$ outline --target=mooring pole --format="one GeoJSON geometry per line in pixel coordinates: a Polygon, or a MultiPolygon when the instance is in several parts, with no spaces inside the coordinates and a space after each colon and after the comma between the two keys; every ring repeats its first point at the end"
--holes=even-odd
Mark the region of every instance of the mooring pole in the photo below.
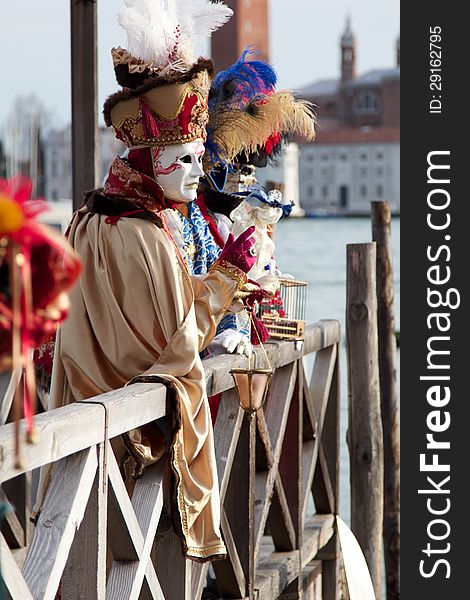
{"type": "Polygon", "coordinates": [[[70,0],[71,16],[71,71],[72,93],[72,179],[73,209],[77,209],[82,205],[84,192],[98,186],[98,117],[97,94],[97,9],[96,0],[70,0]]]}
{"type": "Polygon", "coordinates": [[[380,201],[372,203],[372,229],[373,239],[377,245],[377,272],[378,327],[381,410],[384,446],[384,547],[387,600],[398,600],[400,596],[400,573],[399,568],[400,546],[400,449],[398,421],[396,375],[396,347],[391,229],[391,215],[389,203],[380,201]]]}
{"type": "Polygon", "coordinates": [[[383,512],[383,441],[380,403],[377,320],[376,279],[376,243],[347,245],[347,311],[346,316],[347,330],[348,370],[349,396],[349,418],[348,441],[350,456],[351,501],[351,527],[361,546],[368,564],[377,600],[381,598],[381,579],[383,512]]]}

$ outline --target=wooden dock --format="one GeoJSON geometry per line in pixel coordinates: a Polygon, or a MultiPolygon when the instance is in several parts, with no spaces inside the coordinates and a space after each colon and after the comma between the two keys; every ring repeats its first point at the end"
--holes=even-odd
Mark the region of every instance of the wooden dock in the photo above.
{"type": "MultiPolygon", "coordinates": [[[[18,511],[10,514],[2,529],[0,554],[3,577],[12,600],[54,600],[60,585],[63,600],[114,600],[142,599],[199,600],[206,582],[208,566],[183,559],[180,543],[162,515],[164,489],[161,464],[147,469],[129,497],[109,441],[123,433],[169,413],[165,387],[153,384],[137,384],[37,416],[38,443],[23,447],[24,467],[19,470],[14,465],[14,433],[12,423],[0,426],[0,480],[6,496],[18,511]],[[25,517],[31,505],[31,472],[48,463],[54,463],[52,481],[37,525],[31,529],[25,517]]],[[[251,421],[238,404],[230,369],[242,365],[245,359],[237,356],[223,356],[204,361],[209,395],[223,393],[214,431],[222,507],[222,530],[229,557],[213,564],[221,597],[229,599],[287,599],[337,600],[339,596],[339,548],[334,524],[339,495],[339,322],[321,321],[307,328],[305,341],[300,348],[293,342],[268,343],[267,348],[275,373],[266,406],[251,421]],[[302,358],[316,352],[312,379],[307,383],[302,358]]]]}

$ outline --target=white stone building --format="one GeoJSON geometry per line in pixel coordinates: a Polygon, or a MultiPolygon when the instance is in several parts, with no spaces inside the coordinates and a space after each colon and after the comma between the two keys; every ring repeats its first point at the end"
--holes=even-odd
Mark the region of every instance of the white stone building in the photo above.
{"type": "Polygon", "coordinates": [[[71,128],[68,126],[61,130],[51,131],[44,141],[44,176],[45,198],[50,201],[55,201],[72,198],[72,170],[71,147],[71,128]]]}
{"type": "Polygon", "coordinates": [[[307,216],[319,216],[327,214],[340,215],[366,215],[370,213],[370,202],[376,200],[385,200],[389,202],[393,214],[400,214],[400,163],[399,132],[398,128],[365,128],[363,129],[338,129],[319,133],[316,142],[300,146],[300,202],[307,216]]]}
{"type": "MultiPolygon", "coordinates": [[[[65,129],[50,132],[45,141],[44,146],[45,178],[45,196],[47,200],[54,201],[72,199],[72,171],[71,128],[69,124],[65,129]]],[[[126,149],[125,145],[114,137],[114,129],[102,127],[99,131],[99,181],[101,186],[108,172],[109,167],[116,155],[121,155],[126,149]]]]}

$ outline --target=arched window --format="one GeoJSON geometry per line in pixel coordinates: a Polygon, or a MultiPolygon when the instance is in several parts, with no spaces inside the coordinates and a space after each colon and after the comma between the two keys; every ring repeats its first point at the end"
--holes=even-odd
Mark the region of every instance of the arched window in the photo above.
{"type": "Polygon", "coordinates": [[[354,107],[354,111],[358,114],[365,114],[369,115],[372,114],[376,114],[380,112],[380,101],[378,95],[374,92],[369,90],[365,90],[358,93],[355,99],[354,107]]]}

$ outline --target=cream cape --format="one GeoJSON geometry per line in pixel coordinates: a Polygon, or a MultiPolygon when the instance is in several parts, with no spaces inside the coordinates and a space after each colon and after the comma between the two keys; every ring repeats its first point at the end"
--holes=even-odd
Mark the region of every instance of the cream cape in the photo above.
{"type": "MultiPolygon", "coordinates": [[[[123,218],[114,225],[105,223],[106,216],[89,213],[84,208],[74,216],[68,240],[82,259],[84,268],[80,283],[71,294],[72,308],[68,319],[60,329],[55,354],[51,393],[51,409],[121,387],[139,375],[148,376],[157,375],[169,382],[176,393],[179,425],[172,448],[173,467],[178,476],[177,498],[183,536],[183,547],[187,556],[196,560],[213,559],[226,553],[220,534],[220,504],[212,428],[203,368],[199,353],[211,340],[221,317],[231,304],[238,283],[224,273],[214,270],[202,277],[190,277],[182,262],[174,243],[165,230],[146,220],[123,218]]],[[[132,432],[129,438],[143,465],[154,462],[163,454],[157,440],[153,443],[138,432],[132,432]]]]}

